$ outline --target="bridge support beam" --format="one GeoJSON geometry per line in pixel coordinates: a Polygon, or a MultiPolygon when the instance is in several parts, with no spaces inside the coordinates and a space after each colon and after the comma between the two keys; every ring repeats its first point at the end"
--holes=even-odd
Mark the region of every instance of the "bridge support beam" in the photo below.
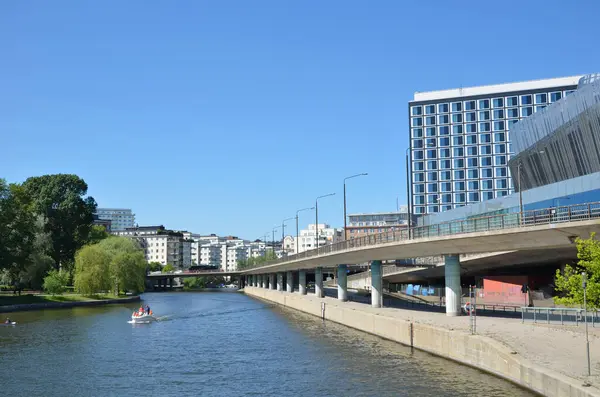
{"type": "Polygon", "coordinates": [[[337,282],[338,296],[338,300],[344,301],[348,301],[347,286],[347,265],[337,265],[337,282]]]}
{"type": "Polygon", "coordinates": [[[301,295],[305,295],[307,294],[306,277],[306,270],[299,270],[299,291],[301,295]]]}
{"type": "Polygon", "coordinates": [[[286,275],[286,289],[288,293],[292,293],[293,291],[293,273],[292,271],[288,271],[286,275]]]}
{"type": "Polygon", "coordinates": [[[460,264],[459,255],[445,255],[445,288],[446,310],[447,316],[459,316],[461,313],[461,294],[462,296],[460,277],[460,264]]]}
{"type": "Polygon", "coordinates": [[[323,296],[323,271],[322,267],[317,267],[315,270],[315,295],[320,298],[324,297],[323,296]]]}
{"type": "Polygon", "coordinates": [[[277,276],[273,273],[269,274],[269,289],[275,290],[274,289],[276,288],[275,283],[275,276],[277,276]]]}
{"type": "Polygon", "coordinates": [[[262,276],[261,274],[262,282],[262,288],[267,289],[268,285],[267,287],[268,279],[267,281],[267,276],[268,275],[264,274],[262,276]]]}
{"type": "Polygon", "coordinates": [[[283,289],[283,273],[279,272],[278,274],[277,272],[277,291],[282,291],[283,289]]]}
{"type": "Polygon", "coordinates": [[[382,262],[378,260],[371,261],[371,303],[372,307],[379,308],[383,306],[382,303],[383,292],[382,287],[383,283],[382,276],[382,262]]]}

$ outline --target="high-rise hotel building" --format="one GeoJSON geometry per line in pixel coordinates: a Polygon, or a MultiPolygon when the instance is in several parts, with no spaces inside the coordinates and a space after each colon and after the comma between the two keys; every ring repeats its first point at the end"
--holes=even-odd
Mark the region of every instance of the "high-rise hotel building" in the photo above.
{"type": "Polygon", "coordinates": [[[523,82],[415,93],[414,100],[409,102],[410,159],[409,164],[411,205],[412,213],[418,215],[444,211],[469,204],[507,195],[513,192],[513,187],[508,162],[513,154],[510,131],[512,125],[576,90],[580,76],[575,76],[523,82]]]}

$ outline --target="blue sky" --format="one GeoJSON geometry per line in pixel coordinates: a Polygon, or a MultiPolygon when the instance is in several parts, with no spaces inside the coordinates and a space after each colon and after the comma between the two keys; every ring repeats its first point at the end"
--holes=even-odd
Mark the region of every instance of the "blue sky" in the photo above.
{"type": "MultiPolygon", "coordinates": [[[[319,219],[336,226],[343,225],[342,181],[345,176],[368,171],[369,176],[348,181],[348,212],[389,211],[406,202],[404,155],[407,145],[407,104],[414,92],[581,74],[600,71],[596,26],[600,5],[593,1],[426,1],[225,1],[38,1],[0,2],[0,176],[12,182],[47,173],[76,173],[85,179],[99,206],[133,208],[141,225],[158,224],[200,233],[230,234],[257,239],[299,209],[312,206],[316,196],[336,191],[337,195],[319,201],[319,219]]],[[[314,222],[314,213],[304,212],[300,224],[314,222]]]]}

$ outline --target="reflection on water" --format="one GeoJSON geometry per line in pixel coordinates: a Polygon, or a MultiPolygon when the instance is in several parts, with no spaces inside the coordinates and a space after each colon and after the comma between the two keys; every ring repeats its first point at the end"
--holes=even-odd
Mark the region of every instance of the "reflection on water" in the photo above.
{"type": "Polygon", "coordinates": [[[144,300],[163,321],[151,324],[128,324],[131,313],[138,304],[14,313],[10,316],[20,323],[17,327],[0,327],[0,375],[3,391],[10,395],[78,396],[134,395],[169,396],[383,396],[528,396],[533,395],[507,382],[466,367],[403,346],[307,315],[254,300],[238,293],[155,293],[144,295],[144,300]]]}

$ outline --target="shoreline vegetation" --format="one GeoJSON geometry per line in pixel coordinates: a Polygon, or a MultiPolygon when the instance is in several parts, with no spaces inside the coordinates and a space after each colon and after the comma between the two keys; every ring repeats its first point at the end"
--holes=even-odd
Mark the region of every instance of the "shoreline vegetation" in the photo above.
{"type": "Polygon", "coordinates": [[[116,296],[112,294],[101,294],[89,295],[73,294],[55,295],[55,296],[44,294],[10,295],[0,295],[0,312],[9,312],[57,308],[68,308],[82,306],[90,306],[134,302],[141,300],[141,295],[122,295],[116,296]]]}

